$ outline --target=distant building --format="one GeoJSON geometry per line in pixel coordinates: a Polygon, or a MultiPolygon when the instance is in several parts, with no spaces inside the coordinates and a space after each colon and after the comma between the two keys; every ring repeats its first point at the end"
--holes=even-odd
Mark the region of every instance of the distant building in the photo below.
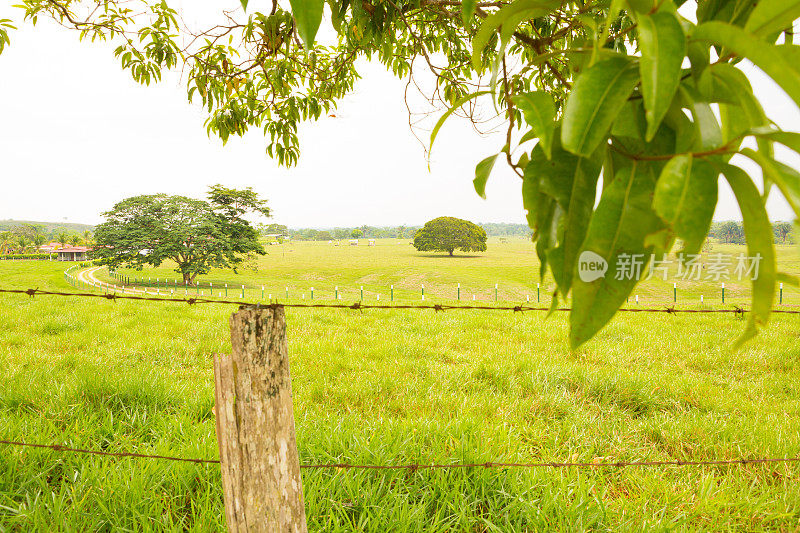
{"type": "Polygon", "coordinates": [[[71,247],[61,248],[55,251],[58,255],[58,261],[84,261],[88,259],[88,254],[89,248],[84,246],[71,247]]]}
{"type": "Polygon", "coordinates": [[[349,245],[354,246],[358,246],[359,244],[359,243],[358,239],[353,239],[349,240],[349,245]]]}
{"type": "Polygon", "coordinates": [[[289,235],[278,233],[268,234],[264,235],[270,245],[279,244],[289,239],[289,235]]]}
{"type": "Polygon", "coordinates": [[[56,242],[50,242],[52,243],[45,244],[39,247],[38,250],[43,253],[52,253],[56,251],[60,248],[61,248],[61,244],[56,242]]]}

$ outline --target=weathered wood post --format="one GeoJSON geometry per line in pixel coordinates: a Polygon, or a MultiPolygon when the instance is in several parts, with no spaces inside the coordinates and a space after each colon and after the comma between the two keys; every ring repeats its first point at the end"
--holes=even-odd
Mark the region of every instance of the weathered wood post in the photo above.
{"type": "Polygon", "coordinates": [[[214,359],[217,435],[220,453],[226,518],[229,532],[307,532],[293,413],[291,383],[287,353],[286,326],[284,308],[280,306],[261,308],[243,306],[230,317],[232,356],[217,355],[214,359]]]}

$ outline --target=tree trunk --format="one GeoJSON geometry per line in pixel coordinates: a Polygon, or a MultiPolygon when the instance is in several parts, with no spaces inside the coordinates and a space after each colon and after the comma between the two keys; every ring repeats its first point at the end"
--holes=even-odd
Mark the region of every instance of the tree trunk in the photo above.
{"type": "Polygon", "coordinates": [[[452,250],[448,250],[449,256],[451,256],[451,258],[454,254],[454,250],[450,249],[452,250]]]}

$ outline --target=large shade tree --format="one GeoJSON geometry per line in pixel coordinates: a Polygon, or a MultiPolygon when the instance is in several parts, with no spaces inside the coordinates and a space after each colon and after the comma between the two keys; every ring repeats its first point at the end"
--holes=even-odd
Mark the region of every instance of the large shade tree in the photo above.
{"type": "Polygon", "coordinates": [[[456,249],[465,252],[487,251],[487,236],[485,230],[472,222],[452,217],[439,217],[428,222],[416,232],[412,244],[418,251],[437,251],[448,252],[451,257],[456,249]]]}
{"type": "MultiPolygon", "coordinates": [[[[207,130],[225,140],[255,127],[264,129],[268,154],[284,164],[293,165],[299,156],[298,123],[326,114],[353,86],[358,76],[356,61],[364,56],[380,62],[415,88],[421,71],[436,78],[428,96],[453,112],[477,122],[482,110],[496,109],[508,132],[503,146],[477,164],[474,183],[481,196],[496,160],[503,159],[521,178],[522,199],[544,272],[549,269],[557,283],[556,297],[572,296],[571,344],[581,345],[608,322],[636,285],[637,279],[608,277],[585,283],[576,274],[577,257],[589,250],[613,265],[622,257],[640,254],[647,260],[669,250],[678,238],[688,254],[700,249],[717,202],[719,175],[729,183],[742,212],[750,255],[763,257],[758,279],[753,282],[753,306],[744,340],[768,320],[779,276],[764,200],[771,190],[783,196],[800,217],[800,175],[773,157],[776,142],[800,152],[800,134],[776,129],[740,67],[745,58],[755,64],[800,106],[800,48],[792,44],[792,25],[800,15],[800,0],[514,0],[293,0],[272,2],[225,13],[206,28],[186,28],[166,0],[105,0],[21,0],[25,20],[54,19],[87,39],[112,41],[121,66],[142,84],[160,79],[163,69],[179,68],[184,72],[189,99],[199,100],[208,111],[207,130]],[[766,184],[760,191],[751,177],[731,159],[737,153],[761,166],[766,184]],[[328,16],[334,37],[315,40],[325,11],[328,16]],[[596,197],[600,175],[604,181],[598,202],[596,197]]],[[[10,21],[0,22],[0,50],[9,43],[10,21]]]]}
{"type": "Polygon", "coordinates": [[[156,195],[145,195],[128,198],[118,203],[104,215],[106,221],[97,226],[95,232],[96,248],[93,255],[112,268],[123,266],[139,268],[145,265],[157,266],[170,259],[176,263],[175,271],[180,273],[185,284],[193,284],[197,274],[207,274],[211,268],[231,267],[235,270],[248,254],[265,254],[256,229],[245,216],[251,213],[269,217],[269,209],[252,189],[236,190],[216,185],[211,187],[207,201],[180,196],[156,195]]]}

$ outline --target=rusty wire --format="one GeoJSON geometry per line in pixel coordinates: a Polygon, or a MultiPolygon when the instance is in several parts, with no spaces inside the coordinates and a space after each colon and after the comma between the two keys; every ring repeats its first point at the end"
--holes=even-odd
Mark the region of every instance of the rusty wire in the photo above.
{"type": "MultiPolygon", "coordinates": [[[[677,460],[594,462],[543,462],[521,463],[497,462],[462,463],[422,463],[381,465],[338,463],[301,464],[300,469],[351,469],[374,470],[426,470],[460,468],[531,468],[542,467],[561,468],[572,467],[607,468],[669,466],[698,466],[735,465],[800,462],[800,457],[767,458],[685,461],[677,460]]],[[[167,460],[185,462],[213,464],[219,464],[221,460],[177,457],[126,452],[112,452],[75,448],[54,444],[29,443],[18,441],[0,440],[0,444],[22,447],[29,447],[49,449],[54,451],[80,453],[93,455],[167,460]]]]}
{"type": "MultiPolygon", "coordinates": [[[[476,305],[426,304],[366,304],[359,302],[348,304],[322,303],[287,303],[271,302],[267,303],[248,301],[199,298],[183,298],[151,296],[122,295],[114,293],[89,293],[48,291],[37,289],[0,289],[0,293],[23,294],[33,297],[37,295],[99,298],[113,301],[126,300],[184,303],[189,305],[200,304],[223,304],[274,309],[281,308],[310,308],[364,310],[374,309],[395,310],[432,310],[436,311],[461,310],[485,310],[523,312],[534,311],[571,311],[571,308],[565,307],[552,308],[548,307],[523,305],[507,306],[476,305]]],[[[729,309],[679,309],[673,306],[666,306],[662,308],[619,308],[619,312],[665,313],[669,314],[686,313],[724,313],[742,315],[750,310],[734,305],[729,309]]],[[[773,309],[772,313],[800,314],[800,310],[788,309],[773,309]]]]}

